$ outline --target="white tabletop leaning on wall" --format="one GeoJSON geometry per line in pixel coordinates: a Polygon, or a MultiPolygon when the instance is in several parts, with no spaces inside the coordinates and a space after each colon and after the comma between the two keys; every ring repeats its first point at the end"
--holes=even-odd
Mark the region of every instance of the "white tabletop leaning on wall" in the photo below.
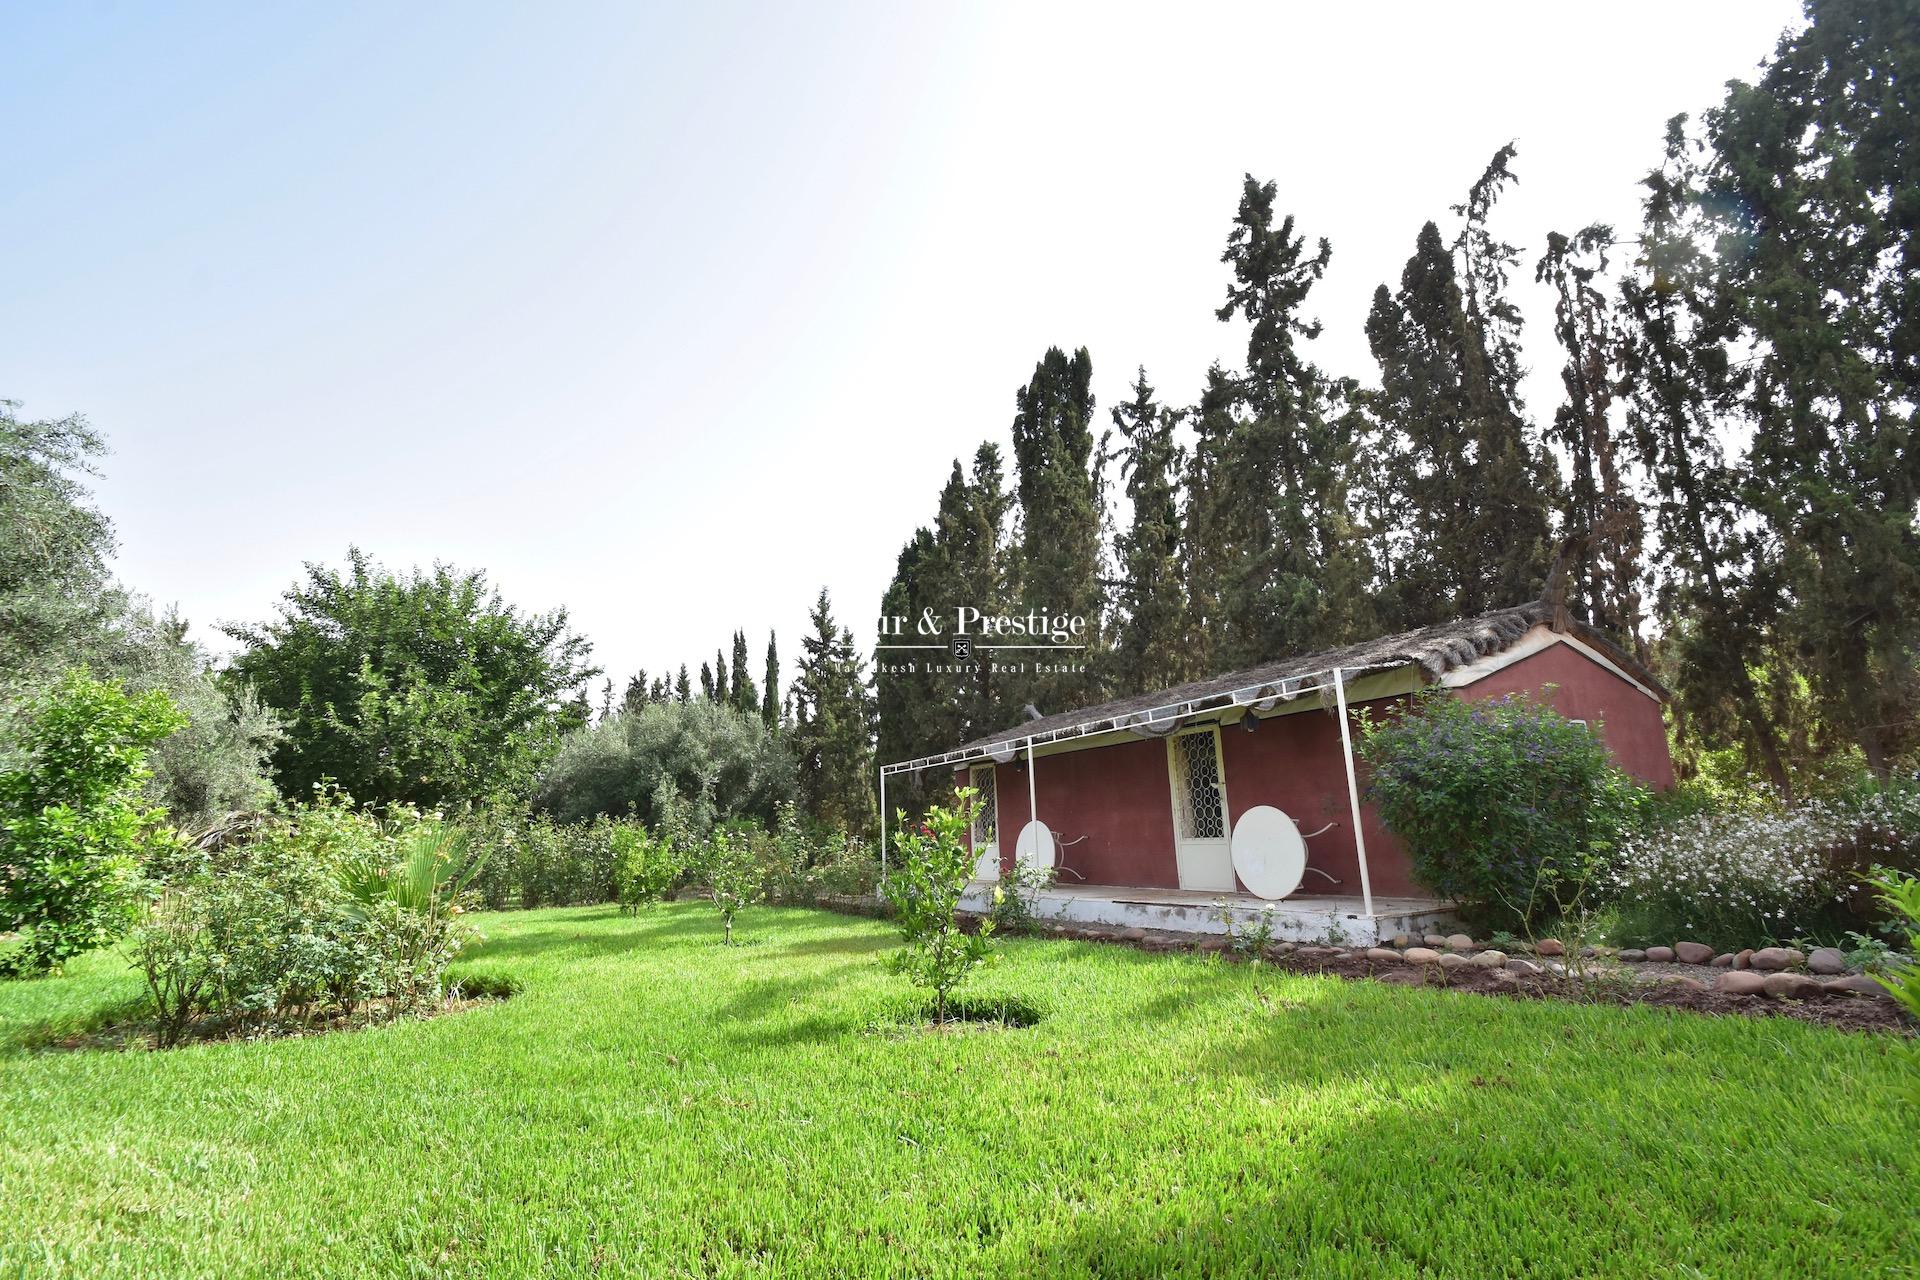
{"type": "Polygon", "coordinates": [[[1306,850],[1304,840],[1297,826],[1289,816],[1277,808],[1261,805],[1244,812],[1233,828],[1230,847],[1234,870],[1241,883],[1256,896],[1270,900],[1284,899],[1297,890],[1306,870],[1306,850]]]}

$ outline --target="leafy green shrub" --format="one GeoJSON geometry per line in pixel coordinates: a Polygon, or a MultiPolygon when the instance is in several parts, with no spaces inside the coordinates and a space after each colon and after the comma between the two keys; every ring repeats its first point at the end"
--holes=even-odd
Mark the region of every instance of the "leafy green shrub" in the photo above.
{"type": "MultiPolygon", "coordinates": [[[[316,1013],[335,1007],[348,1013],[380,993],[376,948],[351,914],[346,884],[351,868],[383,859],[390,850],[390,835],[374,817],[355,809],[347,795],[322,787],[309,805],[293,806],[251,831],[250,838],[214,852],[203,875],[174,883],[174,890],[192,904],[205,934],[204,945],[217,961],[218,981],[203,1011],[244,1024],[310,1019],[316,1013]]],[[[140,950],[145,951],[147,930],[142,932],[140,950]]]]}
{"type": "Polygon", "coordinates": [[[1911,787],[1851,788],[1834,797],[1810,799],[1796,806],[1698,811],[1649,823],[1626,840],[1603,882],[1618,905],[1614,937],[1626,943],[1662,944],[1684,937],[1728,949],[1799,937],[1838,938],[1877,915],[1867,877],[1876,865],[1912,871],[1920,838],[1920,794],[1911,787]]]}
{"type": "Polygon", "coordinates": [[[593,905],[618,899],[616,833],[626,828],[641,829],[635,820],[598,818],[584,823],[562,824],[545,815],[532,817],[508,808],[487,808],[461,822],[476,860],[485,860],[473,887],[487,908],[593,905]]]}
{"type": "Polygon", "coordinates": [[[316,1017],[352,1016],[376,1000],[394,1017],[435,1002],[444,994],[446,969],[468,939],[459,898],[483,864],[466,854],[466,835],[435,818],[396,808],[384,824],[357,810],[339,793],[322,789],[310,805],[294,807],[255,828],[248,840],[211,852],[208,867],[170,883],[134,940],[135,965],[146,978],[160,1044],[178,1043],[194,1025],[209,1018],[240,1027],[312,1022],[316,1017]]]}
{"type": "Polygon", "coordinates": [[[800,814],[798,807],[790,802],[779,807],[776,826],[769,838],[751,842],[762,863],[768,898],[779,902],[809,904],[826,894],[869,894],[878,883],[879,860],[872,846],[856,837],[815,823],[800,814]]]}
{"type": "Polygon", "coordinates": [[[873,843],[851,835],[839,835],[821,842],[817,847],[816,858],[808,874],[808,884],[812,892],[805,901],[810,901],[819,895],[865,896],[876,893],[881,880],[881,867],[877,849],[873,843]]]}
{"type": "Polygon", "coordinates": [[[120,686],[74,671],[33,705],[19,744],[19,763],[0,775],[0,931],[22,930],[23,937],[8,959],[12,972],[34,973],[56,968],[69,957],[120,938],[134,922],[143,892],[139,871],[143,861],[177,842],[163,822],[166,812],[143,801],[147,751],[182,724],[182,716],[158,690],[130,698],[120,686]]]}
{"type": "Polygon", "coordinates": [[[668,840],[654,837],[638,822],[626,822],[614,825],[610,836],[613,852],[615,897],[623,913],[634,914],[642,906],[660,901],[671,889],[683,869],[679,858],[668,840]]]}
{"type": "Polygon", "coordinates": [[[206,901],[199,895],[175,891],[163,894],[152,908],[143,927],[136,934],[134,947],[135,965],[145,977],[155,1023],[156,1038],[161,1048],[179,1044],[195,1021],[209,1011],[219,980],[220,960],[210,944],[206,901]]]}
{"type": "MultiPolygon", "coordinates": [[[[1879,902],[1896,913],[1898,929],[1904,933],[1910,953],[1920,954],[1920,877],[1881,867],[1871,882],[1878,889],[1879,902]]],[[[1876,979],[1912,1017],[1920,1020],[1920,969],[1909,966],[1874,975],[1876,979]]]]}
{"type": "Polygon", "coordinates": [[[900,860],[885,886],[885,895],[894,908],[905,946],[890,959],[892,968],[933,993],[935,1022],[947,1021],[952,992],[977,968],[991,961],[992,919],[982,919],[975,934],[961,930],[956,912],[973,874],[975,859],[966,841],[975,791],[971,787],[958,790],[954,808],[932,806],[918,826],[907,826],[904,813],[894,841],[900,860]]]}
{"type": "Polygon", "coordinates": [[[1001,932],[1024,933],[1033,930],[1035,922],[1035,905],[1039,894],[1055,884],[1058,873],[1054,867],[1033,867],[1016,859],[1011,872],[994,885],[989,913],[996,929],[1001,932]]]}
{"type": "Polygon", "coordinates": [[[1595,731],[1519,696],[1472,702],[1437,689],[1419,696],[1405,712],[1382,721],[1363,718],[1359,752],[1371,767],[1370,794],[1388,828],[1405,841],[1417,879],[1457,903],[1465,916],[1484,927],[1523,931],[1572,907],[1649,803],[1647,791],[1616,766],[1595,731]]]}

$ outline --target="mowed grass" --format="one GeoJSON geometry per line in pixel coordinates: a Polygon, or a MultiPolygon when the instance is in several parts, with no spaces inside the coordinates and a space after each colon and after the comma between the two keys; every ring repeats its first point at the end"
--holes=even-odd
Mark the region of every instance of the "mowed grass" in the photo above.
{"type": "Polygon", "coordinates": [[[348,1034],[148,1052],[36,1052],[50,1028],[85,1026],[138,992],[118,957],[92,956],[59,980],[0,984],[0,1275],[207,1277],[754,1275],[1860,1276],[1913,1273],[1916,1263],[1915,1043],[1799,1025],[1501,999],[1322,979],[1083,943],[1013,940],[978,990],[1026,995],[1048,1011],[1035,1028],[934,1034],[892,1021],[913,999],[878,963],[895,939],[886,924],[802,910],[753,910],[742,918],[743,947],[722,948],[711,910],[689,902],[629,920],[604,907],[489,916],[466,969],[515,976],[525,989],[511,1000],[439,1019],[348,1034]]]}

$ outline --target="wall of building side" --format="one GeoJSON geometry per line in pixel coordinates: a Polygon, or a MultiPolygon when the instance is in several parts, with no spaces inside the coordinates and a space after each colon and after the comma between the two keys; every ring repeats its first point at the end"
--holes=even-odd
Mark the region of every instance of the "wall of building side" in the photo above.
{"type": "MultiPolygon", "coordinates": [[[[1360,893],[1359,861],[1353,830],[1340,729],[1336,711],[1318,709],[1263,719],[1251,734],[1236,724],[1220,730],[1229,810],[1233,822],[1250,809],[1265,804],[1291,816],[1306,840],[1308,870],[1298,893],[1356,896],[1360,893]]],[[[1413,883],[1405,850],[1381,823],[1371,806],[1363,805],[1362,813],[1372,893],[1377,896],[1418,895],[1427,892],[1413,883]]],[[[1403,700],[1389,697],[1364,704],[1375,716],[1403,700]]],[[[1357,740],[1359,707],[1349,707],[1350,728],[1357,740]]],[[[1360,766],[1360,786],[1365,786],[1364,766],[1360,766]]]]}
{"type": "MultiPolygon", "coordinates": [[[[1063,845],[1061,883],[1177,888],[1172,800],[1165,739],[1127,739],[1105,745],[1040,756],[1035,767],[1039,815],[1063,845]]],[[[1259,804],[1279,808],[1293,819],[1306,838],[1308,871],[1298,894],[1358,896],[1360,883],[1338,719],[1331,709],[1316,708],[1261,719],[1252,733],[1235,723],[1219,729],[1229,823],[1259,804]]],[[[1661,706],[1632,684],[1568,644],[1553,644],[1456,690],[1460,697],[1480,699],[1518,692],[1540,700],[1563,715],[1595,723],[1622,767],[1657,788],[1674,781],[1661,706]]],[[[1378,897],[1425,896],[1429,891],[1414,882],[1406,852],[1369,805],[1361,807],[1372,892],[1378,897]]],[[[1017,834],[1031,818],[1025,751],[1015,761],[995,766],[1003,873],[1012,868],[1017,834]]],[[[1406,701],[1393,695],[1348,708],[1356,740],[1361,705],[1378,718],[1406,701]]],[[[1357,764],[1364,795],[1365,765],[1357,764]]]]}
{"type": "Polygon", "coordinates": [[[1482,700],[1520,692],[1553,708],[1563,716],[1593,722],[1621,767],[1653,787],[1664,789],[1673,785],[1674,775],[1662,707],[1656,700],[1573,646],[1562,643],[1538,651],[1457,690],[1459,696],[1482,700]]]}
{"type": "MultiPolygon", "coordinates": [[[[1061,882],[1176,888],[1170,784],[1163,741],[1132,738],[1101,747],[1040,756],[1035,765],[1035,789],[1039,816],[1061,844],[1061,882]]],[[[1018,834],[1031,818],[1026,755],[1023,751],[1015,762],[996,766],[1002,871],[1011,870],[1018,834]]]]}

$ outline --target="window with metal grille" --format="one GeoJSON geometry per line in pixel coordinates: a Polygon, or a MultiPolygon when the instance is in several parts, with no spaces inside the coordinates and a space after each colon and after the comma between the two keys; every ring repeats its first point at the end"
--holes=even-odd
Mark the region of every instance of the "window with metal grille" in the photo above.
{"type": "Polygon", "coordinates": [[[1176,739],[1174,757],[1182,837],[1188,839],[1222,839],[1226,835],[1213,732],[1184,734],[1176,739]]]}
{"type": "Polygon", "coordinates": [[[991,768],[972,772],[971,781],[978,793],[975,798],[972,819],[972,839],[977,847],[994,841],[997,825],[997,805],[995,781],[995,773],[991,768]]]}

